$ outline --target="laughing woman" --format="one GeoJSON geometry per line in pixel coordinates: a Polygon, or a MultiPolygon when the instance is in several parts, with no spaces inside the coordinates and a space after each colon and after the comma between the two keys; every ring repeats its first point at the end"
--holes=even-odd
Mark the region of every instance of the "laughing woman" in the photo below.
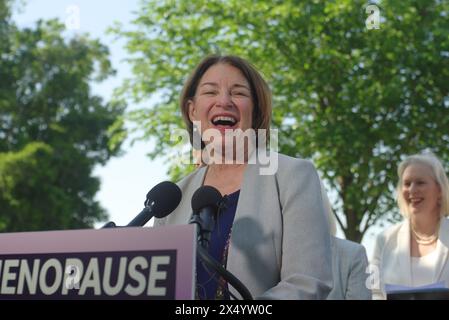
{"type": "Polygon", "coordinates": [[[373,290],[374,298],[379,299],[386,298],[385,285],[390,284],[416,287],[443,281],[447,287],[449,283],[449,223],[447,217],[449,210],[449,183],[441,162],[434,156],[429,154],[409,156],[399,166],[398,170],[399,180],[397,188],[398,205],[402,214],[405,218],[403,222],[388,229],[377,237],[372,263],[380,273],[380,285],[375,286],[373,290]]]}
{"type": "MultiPolygon", "coordinates": [[[[234,56],[211,56],[205,58],[197,67],[185,84],[181,99],[181,111],[193,145],[201,156],[201,162],[196,171],[181,180],[178,184],[184,194],[181,203],[173,213],[162,219],[156,219],[155,225],[178,224],[187,224],[192,211],[191,206],[192,194],[203,185],[213,186],[228,198],[227,206],[219,212],[209,249],[211,255],[245,284],[254,297],[273,299],[325,299],[330,291],[332,284],[330,240],[321,194],[320,181],[312,162],[276,154],[278,168],[270,174],[262,174],[260,163],[247,161],[255,153],[248,150],[255,145],[258,151],[262,144],[260,139],[236,149],[234,143],[228,148],[228,133],[255,132],[260,137],[259,133],[269,129],[271,118],[271,96],[268,86],[257,70],[244,59],[234,56]],[[215,145],[225,146],[214,148],[213,158],[220,160],[220,155],[226,155],[225,162],[210,161],[208,148],[215,145]],[[215,134],[213,142],[206,138],[211,133],[215,134]]],[[[197,262],[197,299],[229,299],[229,290],[237,295],[231,288],[217,284],[216,275],[197,262]]]]}

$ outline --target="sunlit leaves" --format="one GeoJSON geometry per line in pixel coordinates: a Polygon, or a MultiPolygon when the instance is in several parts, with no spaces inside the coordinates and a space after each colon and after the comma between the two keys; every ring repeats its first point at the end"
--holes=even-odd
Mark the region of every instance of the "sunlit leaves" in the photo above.
{"type": "MultiPolygon", "coordinates": [[[[102,80],[115,74],[108,59],[109,52],[106,46],[84,35],[66,38],[62,24],[55,20],[37,22],[35,26],[19,30],[10,20],[0,20],[0,109],[0,231],[18,231],[92,227],[94,222],[105,219],[106,215],[95,198],[100,182],[92,173],[95,165],[104,163],[118,152],[123,138],[126,134],[123,130],[123,122],[110,126],[123,114],[124,104],[122,100],[106,102],[91,93],[91,82],[102,80]]],[[[3,10],[0,5],[0,17],[3,10]]]]}
{"type": "MultiPolygon", "coordinates": [[[[449,152],[447,148],[449,120],[449,35],[448,2],[432,0],[422,1],[379,1],[381,22],[379,30],[367,30],[365,8],[368,2],[359,0],[323,1],[162,1],[146,0],[143,4],[132,30],[115,29],[116,34],[126,39],[134,72],[124,91],[137,101],[145,101],[163,92],[166,100],[132,115],[145,131],[144,138],[153,138],[157,143],[153,155],[165,155],[171,152],[166,131],[171,126],[182,126],[177,102],[183,82],[196,64],[206,55],[213,53],[236,54],[248,59],[264,74],[272,89],[274,97],[273,126],[281,129],[279,138],[281,151],[290,155],[312,158],[329,186],[339,195],[334,207],[339,214],[345,216],[346,224],[341,225],[348,238],[359,241],[368,228],[384,216],[397,214],[392,191],[396,182],[396,165],[405,155],[429,149],[437,153],[445,162],[449,162],[449,152]]],[[[176,176],[180,176],[181,169],[176,169],[176,176]]]]}

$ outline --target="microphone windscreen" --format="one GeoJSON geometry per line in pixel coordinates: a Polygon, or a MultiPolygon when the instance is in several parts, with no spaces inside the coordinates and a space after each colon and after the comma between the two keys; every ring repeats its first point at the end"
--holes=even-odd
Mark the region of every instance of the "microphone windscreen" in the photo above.
{"type": "Polygon", "coordinates": [[[197,212],[206,207],[217,207],[222,199],[221,193],[215,188],[211,186],[203,186],[196,190],[192,197],[191,203],[193,212],[197,212]]]}
{"type": "Polygon", "coordinates": [[[174,211],[179,204],[182,197],[182,193],[179,187],[174,183],[169,181],[165,181],[160,183],[154,187],[148,192],[147,197],[147,203],[150,204],[154,202],[152,209],[156,218],[162,218],[174,211]]]}

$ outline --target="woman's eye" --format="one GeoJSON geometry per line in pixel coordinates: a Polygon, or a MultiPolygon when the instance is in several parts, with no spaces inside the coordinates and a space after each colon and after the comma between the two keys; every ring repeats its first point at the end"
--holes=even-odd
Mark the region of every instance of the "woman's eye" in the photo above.
{"type": "Polygon", "coordinates": [[[231,93],[233,94],[232,95],[247,96],[247,93],[245,92],[239,91],[235,91],[231,93]]]}

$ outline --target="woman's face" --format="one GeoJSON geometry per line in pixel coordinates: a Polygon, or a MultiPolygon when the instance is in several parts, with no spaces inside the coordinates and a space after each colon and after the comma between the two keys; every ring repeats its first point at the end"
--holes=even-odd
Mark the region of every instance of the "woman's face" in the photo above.
{"type": "Polygon", "coordinates": [[[434,214],[439,215],[439,201],[441,198],[441,191],[439,186],[433,177],[431,168],[423,164],[410,164],[404,171],[402,179],[402,195],[408,209],[409,214],[434,214]]]}
{"type": "Polygon", "coordinates": [[[200,80],[193,100],[189,102],[189,116],[191,121],[200,121],[201,125],[201,133],[208,129],[217,129],[223,137],[226,130],[242,129],[244,131],[252,127],[252,115],[254,106],[249,83],[240,70],[228,64],[219,63],[212,66],[205,73],[200,80]]]}

